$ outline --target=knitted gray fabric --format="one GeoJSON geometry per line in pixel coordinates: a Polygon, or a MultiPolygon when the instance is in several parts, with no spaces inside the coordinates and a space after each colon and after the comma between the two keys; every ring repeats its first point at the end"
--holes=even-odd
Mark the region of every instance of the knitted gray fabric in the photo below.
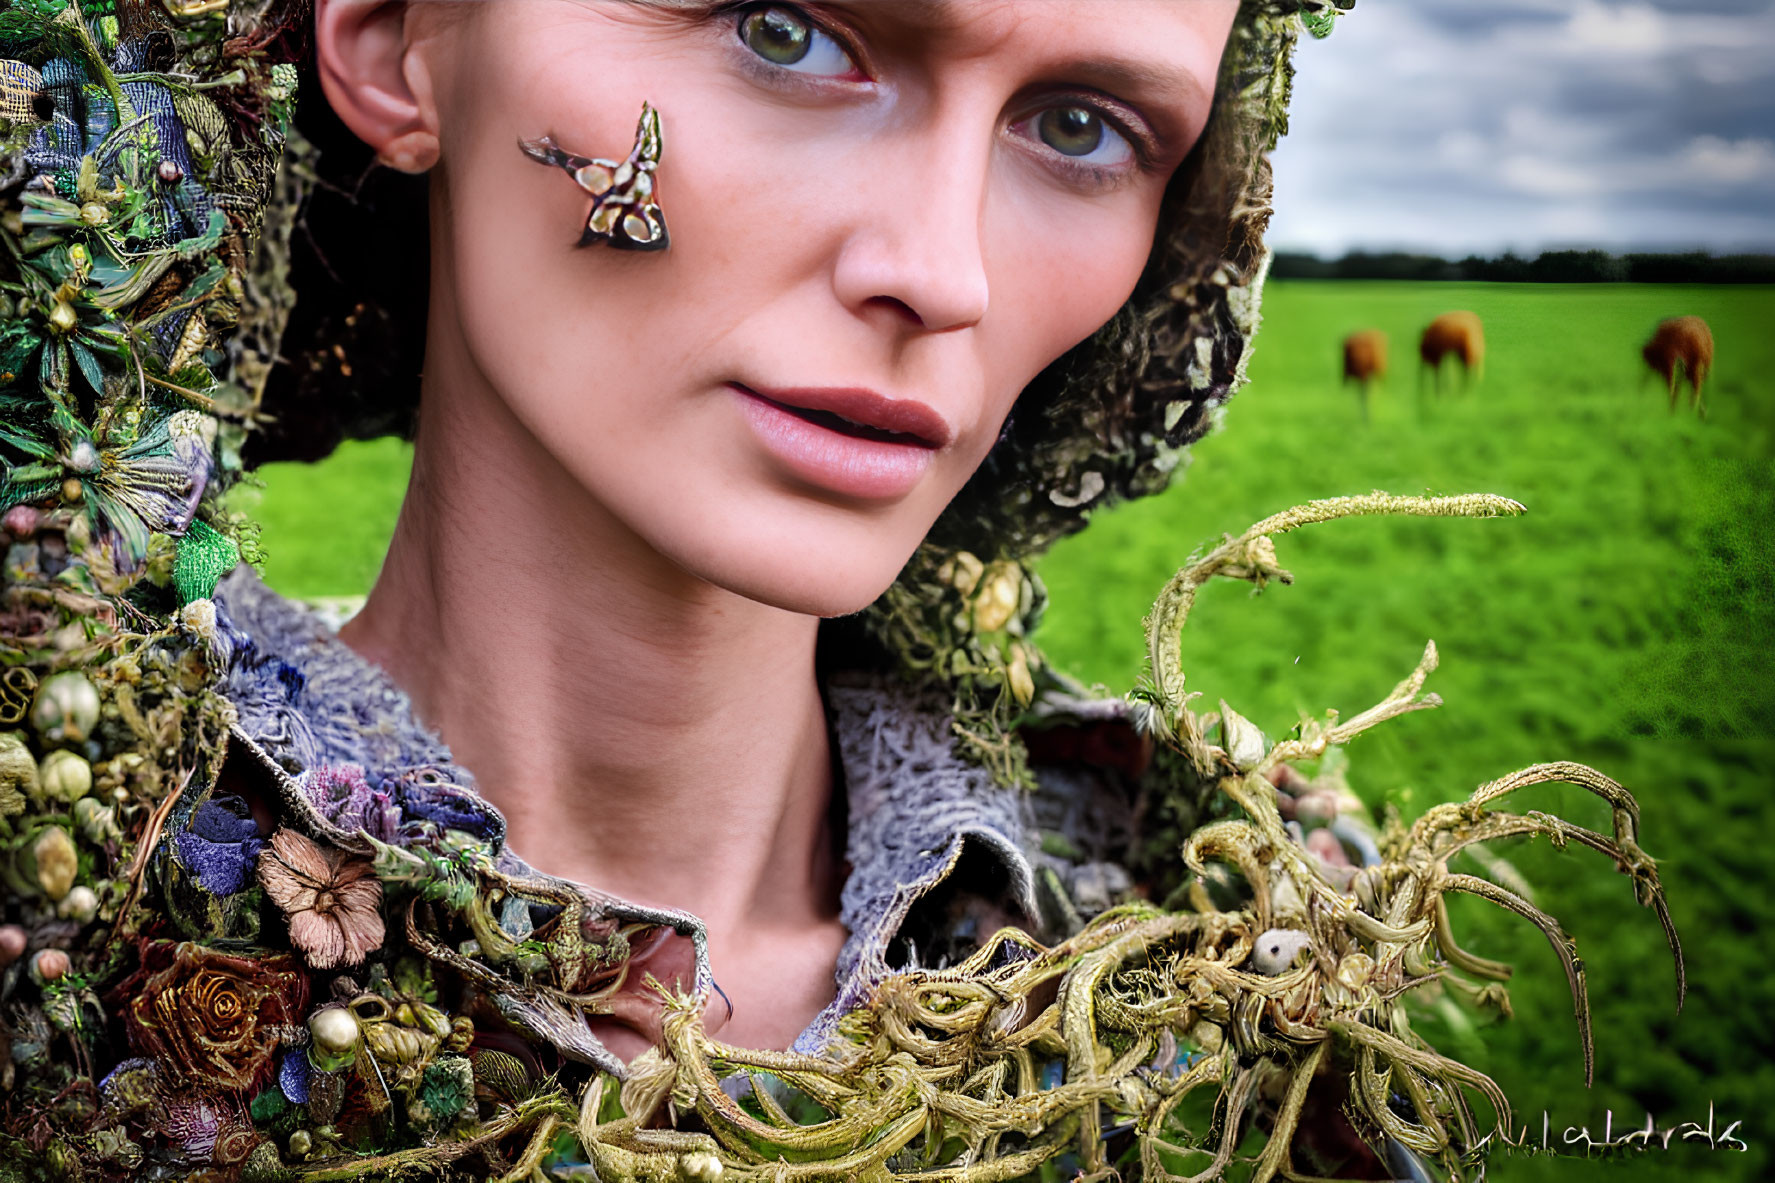
{"type": "Polygon", "coordinates": [[[325,765],[357,764],[383,774],[429,768],[445,783],[464,788],[469,808],[485,809],[503,837],[503,818],[474,794],[472,774],[452,763],[448,748],[415,716],[410,698],[385,673],[343,644],[317,614],[280,596],[243,563],[219,583],[214,599],[223,633],[233,646],[224,692],[238,713],[237,726],[291,775],[325,765]]]}
{"type": "MultiPolygon", "coordinates": [[[[1022,847],[1021,791],[995,783],[986,770],[958,754],[942,698],[914,693],[897,677],[834,677],[827,687],[849,808],[847,857],[852,869],[841,893],[841,918],[849,933],[837,965],[838,996],[797,1041],[796,1050],[814,1052],[826,1044],[840,1015],[865,1001],[873,987],[892,972],[888,952],[913,905],[970,860],[997,860],[1005,888],[1001,902],[1032,920],[1038,918],[1033,873],[1022,847]]],[[[970,882],[993,882],[994,875],[970,876],[970,882]]]]}
{"type": "MultiPolygon", "coordinates": [[[[798,1039],[796,1049],[816,1054],[829,1043],[840,1015],[859,1004],[892,969],[889,953],[912,906],[960,870],[969,869],[968,882],[1004,885],[999,906],[1032,922],[1039,920],[1030,861],[1023,851],[1022,792],[993,782],[988,772],[957,754],[942,699],[919,694],[894,677],[835,677],[827,689],[848,804],[847,857],[851,870],[841,895],[841,919],[850,934],[836,966],[837,998],[798,1039]]],[[[506,823],[496,807],[480,796],[472,773],[452,761],[448,748],[415,714],[411,700],[382,670],[357,655],[313,612],[278,595],[244,564],[220,582],[215,596],[221,633],[230,649],[225,694],[237,712],[235,739],[288,777],[331,765],[363,765],[369,781],[397,794],[422,788],[427,807],[456,810],[495,843],[501,869],[514,874],[538,874],[503,842],[506,823]]],[[[705,927],[691,914],[634,905],[588,885],[574,884],[593,915],[670,924],[696,944],[700,985],[709,982],[705,927]]],[[[590,1031],[576,1031],[562,1054],[613,1063],[590,1031]]]]}

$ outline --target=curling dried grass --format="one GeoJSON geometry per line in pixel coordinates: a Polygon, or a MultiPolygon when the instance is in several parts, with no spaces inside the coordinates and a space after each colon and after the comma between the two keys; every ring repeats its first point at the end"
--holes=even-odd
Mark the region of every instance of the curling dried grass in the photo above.
{"type": "Polygon", "coordinates": [[[1264,521],[1192,561],[1169,582],[1149,619],[1153,680],[1141,693],[1147,727],[1215,781],[1243,815],[1197,829],[1181,853],[1197,880],[1189,913],[1138,903],[1106,911],[1073,937],[1049,948],[1017,929],[1002,930],[959,966],[894,975],[840,1029],[849,1042],[834,1059],[744,1050],[712,1040],[702,1028],[700,999],[669,995],[663,1046],[635,1061],[624,1084],[599,1075],[587,1085],[573,1129],[601,1179],[910,1180],[975,1183],[1024,1177],[1067,1155],[1086,1179],[1137,1169],[1143,1179],[1200,1183],[1226,1174],[1260,1109],[1268,1110],[1268,1136],[1252,1161],[1251,1179],[1297,1178],[1290,1150],[1311,1090],[1348,1081],[1346,1110],[1368,1139],[1393,1138],[1457,1178],[1473,1167],[1484,1141],[1471,1098],[1482,1099],[1495,1129],[1509,1127],[1509,1102],[1494,1080],[1434,1049],[1412,1031],[1404,1006],[1414,990],[1441,981],[1478,1004],[1505,1008],[1508,967],[1459,946],[1445,907],[1449,893],[1475,894],[1527,918],[1548,936],[1570,982],[1589,1082],[1594,1058],[1583,972],[1572,936],[1517,891],[1447,868],[1454,854],[1499,838],[1544,835],[1560,847],[1572,841],[1609,857],[1663,924],[1676,964],[1679,1007],[1684,987],[1681,951],[1653,860],[1640,848],[1638,804],[1624,787],[1583,764],[1541,763],[1481,786],[1463,802],[1433,807],[1410,826],[1382,834],[1382,858],[1340,890],[1284,827],[1269,774],[1285,762],[1313,760],[1383,721],[1439,702],[1423,688],[1437,661],[1435,646],[1382,702],[1346,721],[1305,719],[1293,737],[1273,745],[1230,708],[1198,717],[1183,689],[1180,636],[1197,588],[1214,576],[1286,583],[1270,536],[1311,523],[1371,512],[1481,517],[1520,512],[1520,505],[1498,497],[1409,498],[1378,494],[1302,505],[1264,521]],[[1497,810],[1506,795],[1554,781],[1582,786],[1610,805],[1613,832],[1602,834],[1544,813],[1497,810]],[[1245,968],[1259,934],[1282,925],[1309,933],[1309,955],[1272,977],[1245,968]],[[1216,910],[1200,883],[1211,861],[1231,865],[1252,891],[1249,907],[1216,910]],[[677,1124],[693,1112],[704,1133],[650,1128],[662,1116],[677,1124]],[[1111,1162],[1108,1130],[1131,1134],[1131,1146],[1111,1162]],[[741,1076],[751,1083],[749,1108],[723,1087],[741,1076]],[[773,1080],[816,1116],[792,1116],[773,1080]],[[1206,1121],[1187,1106],[1211,1099],[1206,1121]]]}

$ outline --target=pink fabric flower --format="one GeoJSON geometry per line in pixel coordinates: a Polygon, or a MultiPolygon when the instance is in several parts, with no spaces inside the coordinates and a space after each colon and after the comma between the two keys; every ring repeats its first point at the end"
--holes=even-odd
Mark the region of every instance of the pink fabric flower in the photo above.
{"type": "Polygon", "coordinates": [[[319,970],[359,964],[384,942],[385,930],[380,908],[382,889],[369,861],[323,847],[295,830],[280,829],[273,835],[258,862],[258,876],[268,895],[287,916],[292,943],[304,953],[310,965],[319,970]]]}

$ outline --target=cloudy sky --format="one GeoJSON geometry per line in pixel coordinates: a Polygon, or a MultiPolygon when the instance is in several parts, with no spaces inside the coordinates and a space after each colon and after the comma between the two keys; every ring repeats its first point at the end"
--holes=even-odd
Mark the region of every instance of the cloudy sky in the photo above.
{"type": "Polygon", "coordinates": [[[1270,236],[1275,247],[1336,255],[1350,249],[1402,248],[1452,256],[1572,247],[1775,251],[1775,0],[1360,0],[1327,40],[1301,45],[1290,133],[1275,153],[1277,215],[1270,236]]]}

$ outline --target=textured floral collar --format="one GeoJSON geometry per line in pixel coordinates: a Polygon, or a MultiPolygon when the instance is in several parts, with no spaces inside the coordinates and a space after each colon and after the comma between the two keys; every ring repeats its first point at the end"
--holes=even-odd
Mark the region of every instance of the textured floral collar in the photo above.
{"type": "MultiPolygon", "coordinates": [[[[454,763],[446,746],[416,717],[410,700],[387,675],[343,644],[318,615],[279,596],[243,564],[217,588],[218,643],[228,649],[223,693],[237,711],[230,738],[269,775],[297,827],[347,851],[362,844],[357,832],[398,849],[417,822],[469,834],[485,843],[501,873],[546,882],[583,900],[587,928],[646,925],[668,928],[694,943],[698,991],[711,986],[704,924],[690,913],[637,905],[592,887],[540,873],[505,843],[505,819],[479,792],[471,772],[454,763]]],[[[955,753],[948,713],[940,703],[891,679],[846,674],[826,686],[847,800],[849,875],[841,896],[841,918],[849,933],[837,966],[837,997],[797,1040],[796,1050],[817,1054],[829,1043],[840,1015],[858,1005],[891,970],[896,942],[910,909],[965,866],[969,885],[985,885],[999,909],[1030,924],[1039,916],[1030,861],[1024,852],[1023,794],[955,753]]],[[[578,1016],[515,995],[500,1002],[508,1017],[552,1043],[562,1055],[621,1075],[623,1067],[578,1016]]]]}

